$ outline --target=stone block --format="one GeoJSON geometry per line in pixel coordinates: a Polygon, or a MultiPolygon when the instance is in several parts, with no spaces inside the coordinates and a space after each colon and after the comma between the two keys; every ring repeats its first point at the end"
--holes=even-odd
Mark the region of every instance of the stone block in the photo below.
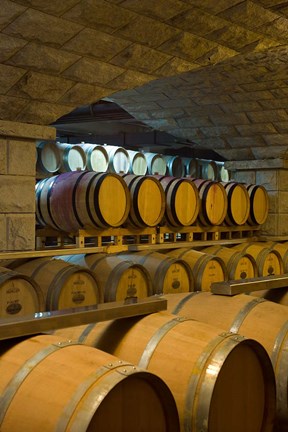
{"type": "Polygon", "coordinates": [[[242,159],[240,154],[242,146],[243,147],[250,147],[253,151],[255,146],[256,147],[260,146],[264,147],[264,152],[266,147],[267,150],[266,142],[265,144],[265,142],[261,136],[245,137],[240,136],[242,137],[228,137],[226,138],[228,142],[231,147],[236,149],[239,148],[239,159],[242,159]]]}
{"type": "Polygon", "coordinates": [[[9,0],[2,0],[1,3],[0,25],[0,28],[4,28],[6,26],[19,16],[19,15],[25,11],[26,7],[24,7],[16,3],[9,0]]]}
{"type": "Polygon", "coordinates": [[[105,85],[106,84],[124,72],[124,69],[113,65],[89,58],[82,58],[64,71],[63,75],[76,81],[85,82],[91,84],[105,85]]]}
{"type": "Polygon", "coordinates": [[[261,229],[260,233],[263,235],[268,236],[283,235],[287,235],[288,233],[288,219],[286,223],[287,225],[286,230],[286,234],[282,233],[280,233],[278,225],[279,220],[278,213],[274,214],[270,213],[267,218],[264,224],[262,226],[261,224],[261,229]]]}
{"type": "Polygon", "coordinates": [[[201,131],[205,137],[209,137],[214,138],[212,137],[232,136],[237,136],[238,134],[235,128],[231,126],[218,126],[220,127],[215,126],[213,127],[201,127],[201,131]]]}
{"type": "Polygon", "coordinates": [[[283,98],[283,97],[278,99],[264,100],[259,101],[260,106],[261,106],[266,109],[281,109],[281,108],[285,109],[287,106],[288,102],[288,98],[287,97],[283,98]]]}
{"type": "Polygon", "coordinates": [[[268,191],[276,191],[278,188],[278,170],[270,169],[272,170],[257,170],[256,173],[256,184],[263,185],[267,190],[268,191]]]}
{"type": "Polygon", "coordinates": [[[170,19],[170,23],[175,26],[189,32],[193,27],[193,33],[202,36],[209,35],[209,40],[212,34],[213,39],[213,32],[222,29],[227,26],[227,22],[221,18],[212,15],[207,13],[201,9],[193,8],[181,14],[177,14],[174,18],[170,19]]]}
{"type": "Polygon", "coordinates": [[[36,158],[36,146],[34,141],[22,141],[8,140],[8,175],[25,176],[35,176],[36,158]]]}
{"type": "Polygon", "coordinates": [[[95,102],[110,94],[110,90],[94,85],[81,83],[77,83],[70,89],[66,93],[58,102],[65,104],[82,105],[95,102]]]}
{"type": "Polygon", "coordinates": [[[0,175],[5,174],[7,174],[7,145],[8,147],[7,140],[5,139],[0,139],[0,175]]]}
{"type": "MultiPolygon", "coordinates": [[[[238,160],[238,159],[241,153],[241,160],[245,160],[246,161],[254,158],[250,148],[246,148],[232,149],[227,148],[227,144],[222,151],[220,148],[215,149],[215,146],[214,148],[220,156],[221,155],[225,160],[229,160],[233,161],[238,160]]],[[[228,137],[225,137],[225,141],[226,139],[228,137]]]]}
{"type": "Polygon", "coordinates": [[[102,0],[82,0],[63,15],[63,18],[81,24],[86,27],[94,28],[107,33],[111,33],[120,28],[126,25],[131,21],[139,18],[136,13],[124,9],[116,5],[112,5],[102,0]]]}
{"type": "Polygon", "coordinates": [[[234,176],[236,181],[242,183],[252,184],[256,184],[256,172],[251,170],[246,170],[248,171],[242,170],[240,171],[236,171],[234,176]]]}
{"type": "MultiPolygon", "coordinates": [[[[173,27],[152,19],[144,16],[138,16],[137,19],[132,20],[126,25],[118,30],[114,34],[116,35],[137,43],[143,44],[149,47],[159,47],[161,44],[161,51],[167,52],[163,49],[163,44],[173,38],[177,35],[181,33],[181,31],[173,27]]],[[[169,51],[168,54],[172,54],[169,51]]],[[[180,54],[178,57],[182,57],[180,54]]]]}
{"type": "Polygon", "coordinates": [[[215,126],[236,125],[238,124],[242,125],[249,124],[249,120],[245,114],[246,113],[235,113],[231,114],[227,114],[217,115],[213,114],[209,117],[215,126]]]}
{"type": "Polygon", "coordinates": [[[266,145],[262,147],[251,147],[251,149],[256,159],[271,159],[283,157],[287,151],[287,146],[270,146],[266,145]]]}
{"type": "Polygon", "coordinates": [[[279,192],[277,191],[266,191],[268,192],[269,202],[269,213],[274,213],[274,214],[278,213],[279,205],[279,192]]]}
{"type": "Polygon", "coordinates": [[[39,44],[40,43],[30,42],[7,61],[7,64],[13,65],[19,67],[31,69],[41,71],[47,73],[57,74],[61,74],[65,70],[80,59],[80,56],[66,51],[39,44]]]}
{"type": "Polygon", "coordinates": [[[15,120],[17,117],[25,107],[29,104],[29,101],[26,99],[14,97],[15,96],[0,95],[0,118],[3,120],[15,120]]]}
{"type": "Polygon", "coordinates": [[[278,15],[265,8],[258,5],[252,2],[246,1],[226,9],[218,15],[228,20],[247,27],[254,29],[263,25],[267,23],[271,24],[274,20],[278,18],[278,15]]]}
{"type": "Polygon", "coordinates": [[[0,214],[0,251],[5,251],[7,248],[7,236],[6,219],[6,215],[2,214],[0,214]]]}
{"type": "MultiPolygon", "coordinates": [[[[16,120],[20,122],[27,123],[36,123],[39,125],[44,125],[51,124],[62,116],[72,111],[76,106],[76,104],[67,105],[58,103],[54,104],[45,102],[31,101],[25,110],[21,111],[16,120]]],[[[1,127],[1,120],[0,125],[1,127]]]]}
{"type": "Polygon", "coordinates": [[[10,251],[35,250],[35,213],[31,214],[7,214],[7,250],[10,251]]]}
{"type": "Polygon", "coordinates": [[[112,59],[111,62],[114,65],[120,66],[127,69],[136,69],[142,72],[147,73],[151,73],[159,68],[170,60],[171,56],[152,49],[139,44],[133,44],[128,47],[112,59]]]}
{"type": "Polygon", "coordinates": [[[11,96],[16,96],[20,98],[26,98],[45,101],[50,102],[57,102],[76,82],[59,77],[40,73],[38,72],[30,71],[13,86],[7,94],[11,96]]]}
{"type": "Polygon", "coordinates": [[[223,111],[227,113],[235,113],[240,112],[253,111],[262,110],[262,108],[259,102],[255,101],[250,101],[246,102],[245,101],[241,102],[224,103],[220,104],[220,106],[223,111]]]}
{"type": "Polygon", "coordinates": [[[271,130],[270,134],[266,134],[264,130],[263,133],[263,137],[265,141],[268,145],[273,146],[273,147],[278,145],[282,146],[288,147],[288,133],[283,133],[281,134],[273,132],[271,130]]]}
{"type": "Polygon", "coordinates": [[[242,51],[248,46],[259,41],[259,34],[246,29],[238,25],[234,25],[222,19],[222,27],[211,32],[208,36],[210,40],[213,40],[238,52],[242,51]]]}
{"type": "Polygon", "coordinates": [[[56,137],[56,128],[49,126],[40,126],[36,124],[26,124],[18,122],[6,121],[0,121],[0,136],[11,137],[27,138],[43,140],[54,140],[56,137]]]}
{"type": "Polygon", "coordinates": [[[58,16],[63,14],[77,3],[80,1],[78,0],[65,0],[57,1],[37,0],[17,0],[18,3],[22,4],[27,7],[31,7],[40,10],[45,13],[58,16]]]}
{"type": "Polygon", "coordinates": [[[64,43],[63,49],[69,51],[80,54],[81,56],[85,55],[94,57],[104,62],[109,60],[130,45],[132,42],[125,40],[91,29],[86,28],[65,44],[64,43]]]}
{"type": "Polygon", "coordinates": [[[276,235],[280,235],[279,236],[283,235],[288,235],[288,214],[278,214],[278,227],[276,235]]]}
{"type": "Polygon", "coordinates": [[[14,54],[26,45],[26,41],[22,39],[9,36],[2,33],[0,35],[0,61],[1,63],[8,60],[14,54]]]}
{"type": "Polygon", "coordinates": [[[26,73],[26,69],[18,68],[11,66],[1,64],[0,67],[0,83],[1,93],[3,94],[7,93],[12,86],[26,73]]]}
{"type": "Polygon", "coordinates": [[[143,85],[152,80],[156,78],[155,76],[138,72],[139,71],[128,70],[113,80],[109,82],[109,88],[117,90],[124,89],[128,88],[126,89],[132,88],[143,85]]]}
{"type": "Polygon", "coordinates": [[[63,19],[46,14],[34,9],[29,8],[6,27],[4,33],[25,39],[46,44],[50,44],[56,47],[59,47],[79,33],[83,27],[82,26],[63,19]]]}
{"type": "Polygon", "coordinates": [[[163,77],[176,75],[191,71],[199,68],[200,67],[198,64],[180,59],[174,57],[154,72],[156,74],[159,76],[163,77]]]}
{"type": "Polygon", "coordinates": [[[288,113],[283,109],[279,109],[277,110],[267,110],[248,112],[246,113],[248,118],[250,119],[252,123],[263,123],[267,122],[272,123],[282,121],[287,121],[288,119],[288,113]]]}
{"type": "Polygon", "coordinates": [[[164,21],[168,20],[176,15],[182,15],[182,13],[189,9],[189,5],[184,4],[182,1],[176,0],[158,0],[156,3],[155,0],[145,0],[145,2],[137,0],[125,0],[121,2],[121,7],[132,10],[142,15],[146,15],[159,20],[164,21]]]}
{"type": "Polygon", "coordinates": [[[269,123],[256,123],[258,124],[242,125],[237,125],[235,126],[237,130],[241,136],[251,136],[259,134],[263,135],[266,134],[276,134],[277,132],[273,124],[269,123]]]}
{"type": "Polygon", "coordinates": [[[273,122],[274,126],[280,134],[284,134],[284,135],[286,134],[287,136],[288,132],[288,121],[283,121],[279,122],[273,122]]]}
{"type": "Polygon", "coordinates": [[[21,176],[9,175],[0,175],[0,213],[27,213],[35,211],[35,182],[34,177],[21,176]]]}
{"type": "Polygon", "coordinates": [[[192,117],[187,117],[183,116],[183,117],[178,119],[177,122],[180,128],[181,127],[185,127],[183,128],[190,127],[198,127],[209,126],[213,126],[213,125],[208,117],[204,116],[199,116],[195,117],[191,116],[192,117]]]}
{"type": "Polygon", "coordinates": [[[266,90],[261,91],[245,92],[239,93],[241,92],[231,94],[232,99],[236,102],[240,102],[257,101],[255,102],[266,100],[273,100],[274,98],[273,94],[267,90],[266,90]]]}

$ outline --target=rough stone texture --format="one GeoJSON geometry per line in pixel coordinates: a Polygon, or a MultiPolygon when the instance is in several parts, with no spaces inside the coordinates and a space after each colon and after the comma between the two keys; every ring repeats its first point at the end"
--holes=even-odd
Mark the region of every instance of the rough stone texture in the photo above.
{"type": "Polygon", "coordinates": [[[0,204],[0,213],[31,213],[35,211],[35,194],[34,190],[35,186],[35,181],[33,177],[24,176],[6,175],[0,175],[0,197],[1,195],[0,204]]]}
{"type": "Polygon", "coordinates": [[[0,136],[10,137],[30,138],[34,139],[47,140],[54,140],[56,137],[56,132],[55,128],[36,125],[34,124],[22,124],[18,122],[4,121],[0,121],[0,136]]]}
{"type": "Polygon", "coordinates": [[[288,191],[279,191],[279,196],[277,210],[280,213],[288,214],[288,191]]]}
{"type": "Polygon", "coordinates": [[[7,251],[35,250],[35,217],[34,213],[32,214],[7,214],[7,251]]]}
{"type": "Polygon", "coordinates": [[[23,140],[24,141],[8,140],[8,174],[18,176],[30,176],[35,177],[36,157],[35,145],[35,141],[31,141],[23,140]]]}
{"type": "Polygon", "coordinates": [[[2,214],[0,214],[0,251],[4,251],[7,250],[7,232],[6,223],[7,223],[6,219],[6,215],[2,214]]]}
{"type": "Polygon", "coordinates": [[[268,170],[269,169],[266,170],[256,171],[256,183],[259,184],[263,185],[266,189],[268,191],[274,191],[278,189],[278,170],[272,170],[274,169],[268,170]]]}

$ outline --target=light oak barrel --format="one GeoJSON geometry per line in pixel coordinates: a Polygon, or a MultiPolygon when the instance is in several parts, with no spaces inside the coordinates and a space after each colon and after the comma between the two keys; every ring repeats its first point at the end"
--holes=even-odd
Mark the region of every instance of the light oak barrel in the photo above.
{"type": "Polygon", "coordinates": [[[25,275],[4,267],[0,267],[0,317],[3,318],[21,317],[39,312],[44,310],[44,298],[39,286],[33,279],[25,275]]]}
{"type": "Polygon", "coordinates": [[[75,145],[57,142],[56,143],[61,155],[61,164],[59,170],[61,173],[73,171],[81,171],[85,170],[86,166],[87,160],[85,152],[81,146],[82,145],[75,145]]]}
{"type": "Polygon", "coordinates": [[[127,300],[134,298],[145,298],[153,295],[152,280],[147,270],[141,265],[128,260],[124,260],[113,254],[98,253],[94,254],[83,254],[67,255],[59,257],[67,262],[79,265],[87,268],[92,271],[99,286],[104,295],[104,301],[107,302],[127,300]]]}
{"type": "Polygon", "coordinates": [[[180,177],[178,178],[184,177],[185,173],[185,168],[181,156],[176,156],[165,155],[161,156],[163,157],[166,163],[167,168],[166,173],[169,176],[176,177],[180,177]]]}
{"type": "Polygon", "coordinates": [[[139,151],[127,150],[129,156],[130,162],[130,167],[129,171],[131,174],[138,175],[146,175],[148,170],[148,168],[145,156],[142,152],[139,151]]]}
{"type": "Polygon", "coordinates": [[[89,269],[68,263],[62,260],[46,258],[39,258],[27,261],[18,260],[8,266],[16,271],[24,274],[34,280],[39,286],[43,294],[45,302],[45,310],[49,311],[70,308],[80,307],[98,304],[103,302],[103,293],[101,289],[98,285],[94,274],[89,269]]]}
{"type": "Polygon", "coordinates": [[[86,143],[82,143],[78,145],[80,145],[84,151],[86,156],[87,162],[86,166],[88,170],[96,172],[105,172],[108,170],[109,158],[107,151],[105,147],[106,146],[101,145],[86,143]]]}
{"type": "Polygon", "coordinates": [[[194,178],[199,178],[200,176],[200,170],[199,163],[197,158],[194,158],[182,157],[183,162],[185,169],[185,176],[191,177],[194,178]]]}
{"type": "Polygon", "coordinates": [[[199,213],[200,202],[198,190],[195,184],[189,180],[184,178],[179,178],[167,176],[155,176],[160,182],[165,192],[166,205],[165,206],[165,222],[173,226],[191,226],[196,220],[199,213]]]}
{"type": "Polygon", "coordinates": [[[283,432],[287,430],[288,426],[288,357],[287,353],[288,345],[288,311],[286,306],[278,305],[260,298],[257,298],[244,294],[233,296],[215,295],[211,293],[200,293],[165,295],[168,302],[167,311],[182,316],[188,317],[232,332],[239,333],[247,337],[257,340],[267,351],[271,359],[276,377],[277,395],[277,421],[279,427],[275,430],[283,432]]]}
{"type": "Polygon", "coordinates": [[[84,343],[136,363],[161,377],[167,384],[175,397],[180,419],[181,431],[189,432],[196,431],[219,432],[271,432],[275,415],[275,385],[273,369],[268,355],[262,345],[255,341],[232,333],[225,333],[222,329],[194,320],[178,317],[162,312],[140,318],[124,319],[63,330],[58,330],[66,336],[75,338],[84,343]]]}
{"type": "Polygon", "coordinates": [[[167,385],[156,375],[102,351],[52,335],[40,335],[21,341],[1,342],[0,369],[1,373],[0,388],[1,393],[0,408],[0,423],[2,432],[38,431],[47,432],[91,432],[95,431],[116,432],[134,432],[138,430],[145,432],[156,430],[160,432],[179,432],[179,421],[175,401],[167,385]]]}
{"type": "Polygon", "coordinates": [[[220,225],[224,220],[227,214],[228,202],[226,191],[221,183],[208,180],[200,179],[192,179],[198,190],[200,199],[200,207],[199,214],[198,218],[200,223],[205,226],[214,225],[220,225]]]}
{"type": "Polygon", "coordinates": [[[47,141],[38,143],[36,148],[37,152],[37,160],[36,169],[37,175],[41,176],[46,175],[44,176],[50,175],[56,173],[60,169],[61,163],[61,156],[60,151],[58,147],[55,142],[51,141],[47,141]]]}
{"type": "Polygon", "coordinates": [[[108,170],[112,173],[127,173],[129,172],[130,164],[130,160],[129,155],[126,149],[120,146],[107,145],[103,145],[108,154],[109,158],[108,170]]]}
{"type": "Polygon", "coordinates": [[[224,247],[220,245],[215,245],[202,249],[203,252],[220,257],[224,261],[228,274],[228,279],[231,280],[248,279],[257,277],[258,273],[256,262],[254,258],[249,254],[244,252],[236,251],[232,248],[224,247]]]}
{"type": "Polygon", "coordinates": [[[145,156],[148,168],[148,173],[152,175],[166,175],[166,173],[167,167],[166,162],[163,157],[163,155],[157,153],[145,152],[144,154],[145,156]]]}
{"type": "Polygon", "coordinates": [[[199,164],[200,178],[208,180],[213,180],[211,181],[217,180],[218,176],[218,167],[215,161],[199,159],[199,164]]]}
{"type": "Polygon", "coordinates": [[[128,216],[130,208],[130,196],[128,188],[121,176],[111,173],[96,173],[88,171],[82,172],[72,172],[66,173],[43,180],[37,183],[36,188],[36,212],[37,218],[42,225],[47,225],[62,231],[69,232],[73,232],[83,228],[95,228],[119,227],[125,222],[128,216]]]}
{"type": "Polygon", "coordinates": [[[247,222],[250,212],[250,200],[248,192],[244,185],[240,183],[234,182],[220,182],[224,187],[227,194],[228,203],[227,212],[225,219],[226,224],[231,226],[236,225],[243,225],[247,222]]]}
{"type": "Polygon", "coordinates": [[[249,184],[245,184],[250,198],[250,213],[247,222],[251,225],[259,225],[264,224],[268,216],[269,206],[269,197],[267,192],[265,188],[261,185],[249,184]]]}
{"type": "Polygon", "coordinates": [[[174,258],[181,259],[186,262],[189,266],[191,270],[194,277],[194,291],[210,291],[211,285],[214,282],[220,282],[228,279],[227,269],[223,260],[219,257],[214,256],[211,254],[206,253],[189,248],[176,248],[178,249],[173,249],[167,252],[168,255],[174,258]]]}
{"type": "Polygon", "coordinates": [[[188,292],[194,290],[194,282],[192,272],[188,264],[184,260],[170,257],[162,253],[145,250],[147,251],[131,252],[122,252],[117,255],[122,259],[129,260],[145,267],[152,279],[153,285],[153,290],[154,294],[158,294],[176,292],[188,292]]]}
{"type": "Polygon", "coordinates": [[[234,249],[252,255],[256,262],[259,277],[260,276],[278,275],[283,274],[283,262],[280,253],[265,246],[265,243],[258,242],[248,242],[234,246],[234,249]]]}
{"type": "Polygon", "coordinates": [[[165,211],[165,194],[160,182],[155,178],[151,176],[137,176],[130,174],[125,174],[123,178],[130,192],[131,205],[129,215],[126,224],[141,228],[146,226],[151,227],[157,226],[162,221],[165,211]]]}

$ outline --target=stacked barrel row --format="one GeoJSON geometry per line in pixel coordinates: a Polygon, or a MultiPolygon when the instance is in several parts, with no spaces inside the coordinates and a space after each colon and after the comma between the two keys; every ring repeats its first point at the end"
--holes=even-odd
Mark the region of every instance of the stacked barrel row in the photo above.
{"type": "Polygon", "coordinates": [[[28,260],[5,261],[0,272],[1,317],[22,316],[40,311],[47,311],[93,305],[104,302],[123,301],[132,301],[136,298],[145,298],[156,294],[185,293],[197,291],[211,291],[211,283],[229,280],[243,280],[263,276],[270,276],[288,273],[288,245],[273,245],[264,242],[254,243],[246,242],[233,247],[212,246],[197,250],[190,248],[178,248],[156,251],[121,252],[117,254],[98,253],[65,255],[52,258],[40,258],[28,260]],[[286,250],[284,255],[279,252],[280,247],[286,250]]]}
{"type": "Polygon", "coordinates": [[[129,174],[123,175],[112,173],[96,173],[92,171],[74,171],[50,177],[39,181],[36,185],[36,214],[38,224],[66,232],[74,232],[82,228],[101,228],[125,226],[137,228],[152,227],[165,224],[175,227],[191,226],[195,223],[205,226],[221,225],[236,226],[247,223],[251,225],[260,225],[264,223],[267,217],[269,204],[267,192],[263,186],[251,184],[247,185],[235,182],[217,182],[203,179],[181,178],[166,176],[137,176],[129,174]]]}
{"type": "Polygon", "coordinates": [[[155,174],[179,177],[189,176],[213,180],[229,181],[230,176],[229,172],[224,168],[224,162],[171,155],[164,155],[157,153],[147,152],[143,152],[136,150],[127,150],[120,146],[92,144],[88,143],[71,144],[55,142],[40,142],[37,147],[37,172],[39,177],[53,175],[57,173],[89,169],[87,170],[98,172],[129,173],[137,175],[155,174]]]}

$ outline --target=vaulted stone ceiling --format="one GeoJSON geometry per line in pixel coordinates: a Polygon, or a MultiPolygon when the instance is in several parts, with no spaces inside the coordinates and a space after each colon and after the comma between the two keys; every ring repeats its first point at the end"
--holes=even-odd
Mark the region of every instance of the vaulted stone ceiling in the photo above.
{"type": "Polygon", "coordinates": [[[156,129],[166,131],[195,148],[210,148],[228,159],[248,159],[284,156],[288,147],[288,72],[287,67],[288,51],[288,0],[258,0],[250,1],[228,0],[40,0],[1,0],[0,29],[0,119],[39,124],[49,124],[74,108],[104,98],[115,101],[134,116],[156,129]]]}

